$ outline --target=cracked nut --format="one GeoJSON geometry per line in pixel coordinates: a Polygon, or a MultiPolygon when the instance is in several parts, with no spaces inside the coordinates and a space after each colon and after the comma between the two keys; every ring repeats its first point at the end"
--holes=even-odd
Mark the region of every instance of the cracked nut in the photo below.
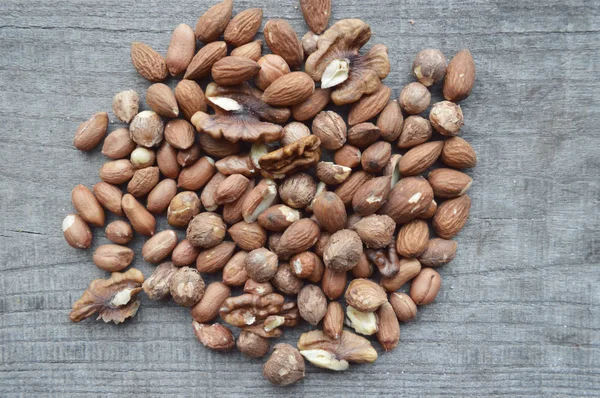
{"type": "Polygon", "coordinates": [[[208,348],[218,351],[230,351],[235,345],[235,340],[233,334],[226,326],[219,324],[215,324],[209,325],[200,323],[194,320],[192,323],[195,335],[202,344],[208,348]]]}
{"type": "Polygon", "coordinates": [[[297,345],[300,352],[306,359],[314,365],[323,368],[340,371],[345,370],[349,367],[349,362],[358,363],[372,363],[376,361],[377,357],[377,353],[369,341],[365,338],[344,330],[341,335],[340,339],[333,339],[329,337],[320,330],[314,330],[301,335],[297,345]]]}
{"type": "Polygon", "coordinates": [[[150,277],[146,279],[142,285],[142,287],[147,296],[152,300],[160,300],[165,298],[170,295],[170,280],[174,274],[179,269],[171,262],[166,262],[159,265],[154,271],[150,277]]]}
{"type": "Polygon", "coordinates": [[[401,262],[395,251],[394,245],[390,245],[387,251],[381,250],[367,249],[365,252],[367,259],[378,268],[383,279],[394,278],[400,271],[401,262]]]}
{"type": "Polygon", "coordinates": [[[280,314],[283,308],[284,302],[284,297],[276,293],[272,293],[262,296],[251,294],[244,294],[239,296],[227,298],[220,309],[219,314],[224,321],[234,326],[241,327],[249,326],[264,321],[268,316],[280,314]]]}
{"type": "Polygon", "coordinates": [[[182,267],[173,274],[169,282],[169,287],[170,293],[174,301],[179,305],[187,307],[190,307],[197,303],[203,296],[205,289],[205,284],[199,272],[195,269],[188,267],[182,267]]]}
{"type": "Polygon", "coordinates": [[[272,179],[262,179],[245,198],[242,204],[242,213],[244,220],[249,223],[254,222],[258,219],[260,215],[274,203],[277,198],[277,185],[272,179]]]}
{"type": "Polygon", "coordinates": [[[378,330],[378,325],[377,318],[374,312],[362,312],[353,307],[348,305],[346,309],[346,313],[347,317],[346,321],[346,325],[354,329],[357,333],[365,335],[374,335],[378,330]]]}
{"type": "Polygon", "coordinates": [[[304,360],[297,349],[288,344],[280,343],[274,346],[273,352],[263,367],[263,374],[265,378],[275,385],[286,386],[297,382],[305,377],[305,367],[304,360]]]}

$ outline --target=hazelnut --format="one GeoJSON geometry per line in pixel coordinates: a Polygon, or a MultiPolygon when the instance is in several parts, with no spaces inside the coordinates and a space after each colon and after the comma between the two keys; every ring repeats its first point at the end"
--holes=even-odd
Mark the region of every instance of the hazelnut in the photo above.
{"type": "Polygon", "coordinates": [[[336,151],[334,155],[334,162],[339,165],[351,168],[357,167],[361,162],[361,153],[360,149],[352,145],[346,144],[336,151]]]}
{"type": "Polygon", "coordinates": [[[387,295],[383,288],[371,280],[359,278],[360,279],[355,279],[349,284],[345,294],[346,303],[351,306],[362,312],[372,312],[376,310],[385,302],[387,302],[387,295]]]}
{"type": "Polygon", "coordinates": [[[286,386],[297,382],[305,377],[305,367],[304,360],[297,349],[288,344],[280,343],[274,346],[274,350],[270,357],[265,364],[263,368],[263,376],[272,383],[276,385],[286,386]]]}
{"type": "Polygon", "coordinates": [[[363,218],[354,225],[352,229],[356,231],[365,245],[370,248],[375,248],[377,249],[386,247],[391,243],[396,226],[396,224],[393,219],[386,215],[370,215],[363,218]]]}
{"type": "Polygon", "coordinates": [[[179,269],[171,262],[166,262],[161,264],[157,267],[149,278],[144,281],[142,288],[151,300],[160,300],[170,295],[170,281],[173,275],[179,269]]]}
{"type": "Polygon", "coordinates": [[[398,147],[403,149],[412,147],[426,142],[431,138],[432,132],[431,123],[427,119],[414,115],[408,117],[405,121],[398,143],[398,147]]]}
{"type": "Polygon", "coordinates": [[[274,286],[280,291],[285,294],[290,295],[296,295],[301,290],[303,285],[303,281],[293,273],[291,265],[288,263],[284,263],[279,266],[276,273],[273,277],[271,281],[274,286]]]}
{"type": "Polygon", "coordinates": [[[363,249],[361,240],[359,236],[356,232],[347,229],[343,229],[334,233],[329,240],[324,252],[323,259],[326,266],[328,268],[335,272],[344,272],[349,270],[355,266],[359,259],[363,249]]]}
{"type": "Polygon", "coordinates": [[[336,150],[342,147],[346,141],[347,137],[347,128],[344,119],[338,114],[332,111],[322,111],[314,118],[312,126],[312,131],[321,141],[321,147],[330,150],[336,150]]]}
{"type": "Polygon", "coordinates": [[[311,284],[304,287],[298,294],[297,303],[300,314],[301,317],[311,325],[316,326],[324,317],[327,310],[327,299],[320,287],[311,284]]]}
{"type": "Polygon", "coordinates": [[[307,57],[313,53],[317,50],[317,42],[319,38],[319,35],[309,30],[302,38],[301,43],[302,41],[302,45],[304,52],[304,56],[307,57]]]}
{"type": "Polygon", "coordinates": [[[298,122],[291,122],[286,125],[283,129],[283,136],[280,141],[283,146],[288,145],[299,140],[300,139],[307,136],[311,134],[311,133],[308,127],[302,123],[298,122]]]}
{"type": "Polygon", "coordinates": [[[436,131],[445,136],[455,136],[459,134],[460,130],[464,123],[462,109],[456,104],[449,101],[444,101],[434,104],[430,112],[429,119],[436,131]]]}
{"type": "Polygon", "coordinates": [[[156,113],[152,111],[142,111],[135,116],[131,122],[129,128],[132,140],[137,144],[146,147],[152,147],[160,144],[163,139],[164,128],[164,124],[160,116],[156,113]]]}
{"type": "Polygon", "coordinates": [[[401,92],[399,98],[400,105],[405,112],[409,114],[418,114],[424,112],[429,106],[431,99],[431,95],[426,86],[418,82],[414,82],[405,86],[401,92]]]}
{"type": "Polygon", "coordinates": [[[316,190],[316,184],[311,176],[305,173],[297,173],[290,176],[283,181],[279,187],[279,196],[284,203],[293,208],[300,209],[304,208],[309,205],[315,196],[316,190]]]}
{"type": "Polygon", "coordinates": [[[274,54],[266,54],[258,60],[258,64],[261,68],[258,73],[255,79],[256,86],[263,91],[267,89],[275,80],[284,75],[290,73],[290,69],[287,63],[281,56],[274,54]]]}
{"type": "Polygon", "coordinates": [[[189,191],[184,191],[176,195],[171,201],[167,210],[167,218],[169,225],[176,227],[186,227],[195,216],[200,212],[201,206],[200,200],[195,192],[189,191]]]}
{"type": "Polygon", "coordinates": [[[255,358],[261,358],[267,354],[269,350],[270,346],[268,338],[261,337],[253,333],[248,331],[242,330],[239,336],[236,344],[238,349],[244,354],[250,357],[255,358]]]}
{"type": "Polygon", "coordinates": [[[436,49],[424,49],[418,53],[413,63],[412,69],[415,76],[419,81],[421,83],[427,87],[431,86],[437,82],[442,80],[446,74],[447,62],[446,58],[440,50],[436,49]]]}
{"type": "Polygon", "coordinates": [[[391,143],[383,141],[379,141],[371,145],[363,152],[361,160],[361,164],[364,171],[369,172],[376,173],[381,171],[385,167],[389,160],[391,156],[391,143]]]}
{"type": "Polygon", "coordinates": [[[267,282],[277,273],[278,267],[278,258],[276,254],[262,247],[249,252],[246,258],[244,265],[249,277],[258,282],[267,282]]]}
{"type": "Polygon", "coordinates": [[[179,305],[187,307],[190,307],[197,303],[203,296],[205,289],[205,284],[199,272],[195,269],[188,267],[182,267],[173,274],[169,282],[169,287],[170,293],[174,301],[179,305]]]}
{"type": "Polygon", "coordinates": [[[211,212],[206,212],[197,214],[190,222],[187,229],[187,238],[194,246],[202,248],[208,248],[216,246],[223,241],[226,231],[226,226],[222,219],[218,214],[211,212]]]}

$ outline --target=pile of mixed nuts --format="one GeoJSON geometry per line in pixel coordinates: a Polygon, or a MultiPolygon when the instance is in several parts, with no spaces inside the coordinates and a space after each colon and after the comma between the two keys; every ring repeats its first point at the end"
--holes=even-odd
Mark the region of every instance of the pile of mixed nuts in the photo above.
{"type": "Polygon", "coordinates": [[[304,359],[321,368],[344,370],[352,363],[372,363],[379,356],[369,340],[358,335],[374,335],[385,351],[395,349],[400,337],[399,323],[415,319],[418,305],[433,303],[442,282],[435,268],[451,262],[458,246],[453,240],[466,223],[472,200],[465,194],[473,180],[460,170],[476,166],[475,150],[459,135],[464,118],[458,103],[470,94],[475,78],[475,64],[469,50],[460,51],[449,63],[440,50],[426,49],[417,54],[412,69],[418,82],[409,83],[393,101],[392,90],[381,82],[390,71],[386,45],[376,44],[367,52],[360,51],[372,36],[369,25],[358,19],[344,19],[329,27],[331,0],[299,0],[309,31],[300,41],[286,20],[269,20],[264,27],[264,38],[272,54],[262,55],[262,43],[254,38],[261,26],[263,13],[260,8],[247,9],[232,18],[233,0],[223,0],[201,16],[194,30],[184,23],[175,29],[165,58],[146,44],[133,43],[131,52],[133,67],[152,84],[144,96],[150,110],[139,112],[139,95],[133,90],[118,92],[113,101],[113,115],[130,127],[116,129],[106,136],[110,116],[102,111],[78,127],[73,145],[84,152],[93,149],[104,139],[102,153],[112,160],[100,167],[100,180],[91,190],[80,184],[71,191],[76,214],[68,214],[61,225],[68,244],[82,250],[91,246],[91,226],[104,227],[105,209],[125,219],[108,223],[105,236],[114,243],[97,247],[92,259],[98,267],[113,274],[107,279],[94,280],[73,307],[70,317],[75,323],[95,314],[106,322],[120,323],[138,312],[141,289],[154,301],[171,296],[178,305],[190,307],[194,332],[202,344],[214,350],[229,350],[236,346],[243,354],[260,359],[270,352],[270,339],[281,337],[283,327],[292,327],[304,320],[316,328],[300,337],[296,347],[278,343],[264,366],[264,376],[274,384],[288,385],[305,377],[304,359]],[[135,252],[126,246],[135,233],[149,237],[142,249],[143,260],[159,265],[149,278],[134,268],[122,272],[132,261],[135,252]],[[175,230],[156,231],[156,215],[165,214],[172,228],[187,228],[187,238],[179,242],[175,230]],[[432,104],[428,120],[420,115],[431,106],[430,87],[442,81],[444,101],[432,104]],[[338,106],[350,105],[347,119],[326,108],[330,102],[338,106]],[[202,274],[222,272],[222,282],[204,283],[202,274]],[[162,82],[169,76],[184,76],[173,91],[162,82]],[[213,78],[203,89],[195,80],[213,78]],[[240,329],[237,341],[227,324],[240,329]],[[423,177],[439,159],[443,165],[423,177]],[[409,294],[397,291],[411,281],[409,294]],[[234,287],[243,287],[243,294],[232,296],[234,287]],[[429,219],[437,238],[430,236],[429,219]],[[197,40],[205,44],[196,53],[197,40]],[[344,295],[346,307],[336,301],[344,295]],[[224,324],[214,323],[218,315],[224,324]]]}

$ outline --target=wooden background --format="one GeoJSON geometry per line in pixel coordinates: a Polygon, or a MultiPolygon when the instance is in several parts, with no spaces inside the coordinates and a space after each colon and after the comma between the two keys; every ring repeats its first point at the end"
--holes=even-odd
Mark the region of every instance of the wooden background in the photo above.
{"type": "MultiPolygon", "coordinates": [[[[75,325],[67,317],[71,306],[92,279],[106,276],[91,263],[92,251],[73,250],[63,240],[60,221],[71,211],[70,190],[79,182],[91,187],[98,179],[97,170],[105,160],[98,150],[86,155],[71,145],[76,126],[96,111],[110,111],[112,96],[128,87],[143,93],[148,84],[130,66],[130,42],[140,40],[165,53],[173,27],[183,22],[193,25],[212,0],[134,1],[1,0],[0,13],[0,396],[162,395],[265,396],[282,394],[314,396],[556,396],[567,397],[600,396],[600,159],[600,4],[597,0],[493,1],[469,0],[333,0],[333,18],[361,17],[370,24],[374,33],[371,42],[389,45],[392,72],[385,82],[397,93],[410,80],[410,65],[416,53],[424,47],[438,47],[449,57],[466,46],[473,52],[477,66],[477,82],[472,94],[462,105],[466,124],[462,136],[473,144],[481,160],[473,175],[471,218],[460,235],[458,257],[441,271],[443,286],[436,303],[420,310],[417,321],[402,326],[401,343],[396,351],[382,355],[374,365],[354,366],[340,375],[307,365],[306,380],[284,390],[271,386],[261,375],[262,361],[245,358],[238,353],[218,354],[205,349],[193,336],[188,310],[169,303],[151,302],[144,297],[138,316],[124,325],[107,325],[89,320],[75,325]]],[[[280,17],[289,21],[301,37],[307,29],[295,0],[236,0],[234,12],[261,5],[266,19],[280,17]]],[[[154,268],[140,260],[141,238],[135,241],[135,265],[148,276],[154,268]]],[[[286,332],[284,341],[294,343],[305,327],[286,332]]],[[[107,241],[101,230],[95,230],[94,247],[107,241]]]]}

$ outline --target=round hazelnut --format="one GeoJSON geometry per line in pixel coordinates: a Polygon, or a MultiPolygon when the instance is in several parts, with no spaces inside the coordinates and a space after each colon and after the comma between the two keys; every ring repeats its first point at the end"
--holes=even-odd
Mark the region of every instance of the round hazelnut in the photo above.
{"type": "Polygon", "coordinates": [[[245,260],[245,268],[249,277],[257,282],[265,282],[274,277],[278,269],[278,258],[276,254],[265,248],[259,248],[251,251],[247,256],[245,260]]]}
{"type": "Polygon", "coordinates": [[[432,134],[432,129],[430,121],[418,115],[411,115],[404,122],[403,128],[398,143],[398,148],[409,148],[424,143],[430,139],[432,134]]]}
{"type": "Polygon", "coordinates": [[[173,299],[178,305],[190,307],[197,303],[203,296],[205,288],[204,282],[199,272],[195,269],[188,267],[182,267],[173,274],[169,282],[169,290],[173,299]]]}
{"type": "Polygon", "coordinates": [[[316,184],[311,176],[305,173],[297,173],[285,179],[279,187],[279,195],[282,201],[287,205],[293,208],[299,209],[304,208],[309,205],[315,196],[316,190],[317,189],[316,184]]]}
{"type": "Polygon", "coordinates": [[[283,136],[281,140],[280,140],[282,145],[285,146],[297,141],[300,139],[310,135],[310,131],[308,127],[302,123],[298,122],[291,122],[286,125],[283,129],[283,136]]]}
{"type": "Polygon", "coordinates": [[[132,165],[134,169],[140,169],[148,167],[153,165],[155,161],[156,157],[155,153],[153,150],[143,147],[138,147],[132,151],[130,155],[130,160],[132,165]]]}
{"type": "Polygon", "coordinates": [[[187,230],[187,238],[194,246],[202,248],[210,248],[215,246],[222,242],[226,233],[226,225],[222,219],[218,214],[211,212],[203,212],[195,216],[189,224],[187,230]]]}
{"type": "Polygon", "coordinates": [[[297,301],[300,316],[311,325],[316,326],[323,318],[327,310],[327,299],[322,289],[315,285],[309,284],[303,288],[298,294],[297,301]]]}
{"type": "Polygon", "coordinates": [[[381,135],[381,131],[377,126],[372,123],[368,122],[362,122],[364,123],[357,124],[351,127],[348,131],[348,143],[359,148],[363,149],[374,143],[379,139],[381,135]]]}
{"type": "Polygon", "coordinates": [[[251,332],[243,330],[240,334],[237,340],[236,344],[238,349],[244,354],[250,357],[255,358],[261,358],[268,353],[270,346],[268,338],[261,337],[251,332]]]}
{"type": "Polygon", "coordinates": [[[287,63],[281,56],[274,54],[267,54],[257,61],[261,68],[258,73],[255,79],[256,86],[263,91],[267,89],[270,85],[272,83],[280,77],[291,72],[287,63]]]}
{"type": "Polygon", "coordinates": [[[176,227],[186,227],[192,219],[200,212],[201,206],[200,200],[195,192],[191,191],[184,191],[176,195],[171,201],[167,210],[167,218],[169,225],[176,227]]]}
{"type": "Polygon", "coordinates": [[[460,130],[464,123],[462,109],[456,104],[449,101],[444,101],[434,104],[430,112],[429,119],[436,131],[445,136],[455,136],[459,134],[460,130]]]}
{"type": "Polygon", "coordinates": [[[392,218],[386,215],[375,215],[375,214],[363,218],[354,225],[353,228],[358,234],[365,245],[369,248],[381,249],[388,246],[392,242],[393,236],[396,226],[396,224],[392,218]]]}
{"type": "Polygon", "coordinates": [[[419,82],[428,87],[443,79],[446,73],[447,63],[446,57],[444,55],[439,49],[425,49],[418,53],[413,63],[412,69],[415,76],[419,81],[419,82]]]}
{"type": "Polygon", "coordinates": [[[312,131],[321,141],[321,147],[330,150],[336,150],[340,148],[345,144],[347,137],[347,127],[343,117],[332,111],[322,111],[314,118],[312,126],[312,131]]]}
{"type": "Polygon", "coordinates": [[[417,114],[421,113],[427,109],[431,101],[431,94],[426,86],[418,82],[414,82],[405,86],[401,92],[399,98],[399,102],[402,109],[409,114],[417,114]]]}
{"type": "Polygon", "coordinates": [[[290,295],[296,295],[302,289],[303,285],[303,281],[294,274],[291,267],[289,263],[285,263],[280,265],[275,275],[271,280],[272,284],[280,291],[285,294],[290,295]]]}
{"type": "Polygon", "coordinates": [[[334,162],[339,165],[346,167],[352,168],[356,167],[360,164],[362,155],[360,149],[351,145],[347,144],[336,151],[334,155],[334,162]]]}
{"type": "Polygon", "coordinates": [[[309,30],[302,38],[301,43],[302,41],[302,45],[304,52],[304,56],[307,57],[313,53],[317,50],[317,42],[319,38],[319,35],[318,35],[313,32],[309,30]]]}
{"type": "Polygon", "coordinates": [[[297,382],[305,377],[305,364],[302,356],[297,349],[290,345],[283,343],[275,345],[274,350],[270,357],[265,364],[263,368],[263,376],[272,383],[276,385],[286,386],[297,382]]]}
{"type": "Polygon", "coordinates": [[[343,229],[332,234],[324,251],[323,259],[326,266],[334,272],[344,272],[349,270],[354,267],[357,263],[363,250],[362,242],[359,236],[356,232],[347,229],[343,229]]]}
{"type": "Polygon", "coordinates": [[[146,147],[152,147],[160,144],[163,139],[164,128],[164,124],[160,116],[153,111],[142,111],[135,116],[131,122],[129,128],[132,140],[137,144],[146,147]]]}

